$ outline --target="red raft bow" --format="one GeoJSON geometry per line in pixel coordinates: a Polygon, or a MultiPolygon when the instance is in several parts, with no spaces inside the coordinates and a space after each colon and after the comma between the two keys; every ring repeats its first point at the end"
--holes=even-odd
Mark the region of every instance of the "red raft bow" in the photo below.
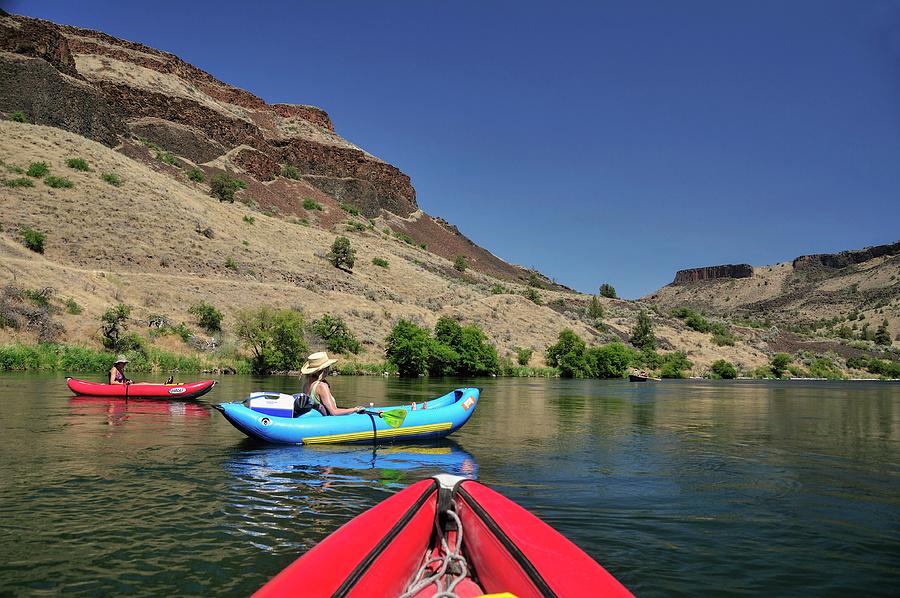
{"type": "Polygon", "coordinates": [[[474,480],[443,474],[412,485],[348,522],[272,579],[255,594],[255,598],[286,596],[389,597],[422,598],[438,595],[468,597],[498,594],[520,598],[548,596],[631,596],[630,592],[599,564],[561,534],[517,504],[474,480]]]}

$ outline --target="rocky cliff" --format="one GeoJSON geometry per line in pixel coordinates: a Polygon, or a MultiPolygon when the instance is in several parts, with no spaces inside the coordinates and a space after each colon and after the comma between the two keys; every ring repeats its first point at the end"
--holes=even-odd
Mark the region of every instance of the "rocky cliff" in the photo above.
{"type": "Polygon", "coordinates": [[[838,269],[865,262],[879,257],[900,255],[900,242],[896,243],[874,246],[859,250],[853,250],[830,254],[815,254],[800,256],[793,260],[792,265],[795,269],[809,269],[823,266],[832,269],[838,269]]]}
{"type": "MultiPolygon", "coordinates": [[[[130,157],[152,163],[155,155],[142,147],[160,148],[180,158],[178,166],[200,167],[208,176],[225,171],[244,180],[247,188],[237,198],[264,211],[305,218],[314,226],[333,229],[346,215],[337,205],[349,205],[370,219],[382,218],[379,227],[387,227],[448,260],[463,254],[472,268],[503,278],[524,280],[528,275],[523,269],[510,265],[419,210],[415,191],[408,176],[394,166],[370,154],[338,135],[328,114],[320,108],[299,104],[269,104],[250,92],[230,86],[172,54],[98,32],[0,12],[0,113],[23,112],[29,122],[62,128],[116,148],[130,157]],[[325,213],[311,214],[301,206],[306,197],[325,205],[325,213]],[[284,166],[293,167],[294,182],[281,177],[284,166]]],[[[178,177],[181,172],[154,164],[154,168],[178,177]]]]}
{"type": "Polygon", "coordinates": [[[673,284],[677,285],[725,278],[747,278],[753,275],[753,267],[748,264],[738,264],[736,265],[723,265],[679,270],[676,274],[673,284]]]}

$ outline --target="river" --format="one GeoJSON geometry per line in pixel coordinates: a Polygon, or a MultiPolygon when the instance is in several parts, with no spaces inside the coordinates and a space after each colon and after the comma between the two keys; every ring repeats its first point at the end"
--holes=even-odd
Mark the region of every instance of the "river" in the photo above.
{"type": "Polygon", "coordinates": [[[543,379],[423,380],[339,377],[331,384],[340,404],[393,404],[425,399],[468,384],[482,386],[482,398],[472,420],[447,442],[379,447],[286,447],[252,444],[209,405],[243,397],[252,389],[296,389],[296,379],[225,377],[210,394],[191,404],[73,398],[59,375],[0,374],[0,595],[60,594],[163,596],[247,595],[348,519],[422,477],[446,471],[479,479],[534,512],[586,551],[639,596],[704,595],[894,595],[900,584],[900,384],[877,382],[743,382],[669,381],[653,383],[543,379]]]}

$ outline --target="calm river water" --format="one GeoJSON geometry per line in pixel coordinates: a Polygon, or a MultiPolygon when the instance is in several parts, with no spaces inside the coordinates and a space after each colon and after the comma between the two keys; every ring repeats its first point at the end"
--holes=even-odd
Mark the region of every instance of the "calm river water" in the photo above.
{"type": "MultiPolygon", "coordinates": [[[[295,379],[225,377],[212,393],[195,403],[164,403],[73,398],[59,375],[0,375],[0,595],[86,594],[159,596],[248,595],[311,546],[352,517],[414,481],[444,470],[478,478],[536,513],[584,549],[638,595],[894,595],[900,585],[900,384],[878,383],[672,381],[656,383],[506,379],[474,380],[484,391],[473,419],[448,442],[379,448],[262,446],[249,442],[208,405],[244,397],[251,389],[296,389],[295,379]]],[[[384,405],[426,399],[474,381],[343,378],[332,381],[339,403],[384,405]]]]}

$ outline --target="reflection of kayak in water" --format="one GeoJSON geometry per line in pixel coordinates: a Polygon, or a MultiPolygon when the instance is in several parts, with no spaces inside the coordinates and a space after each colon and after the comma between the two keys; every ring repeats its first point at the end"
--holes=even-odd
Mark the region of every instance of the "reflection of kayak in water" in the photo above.
{"type": "Polygon", "coordinates": [[[418,482],[349,521],[276,576],[255,594],[255,598],[297,595],[312,597],[327,596],[432,596],[442,591],[461,596],[508,593],[522,598],[536,596],[631,596],[627,589],[581,549],[524,508],[478,482],[445,475],[418,482]]]}
{"type": "Polygon", "coordinates": [[[205,406],[195,403],[177,402],[166,400],[161,401],[147,400],[132,401],[122,398],[87,396],[71,397],[69,401],[70,406],[80,408],[87,412],[107,413],[111,411],[115,413],[131,413],[162,414],[179,416],[200,417],[206,418],[210,417],[210,411],[205,406]]]}
{"type": "Polygon", "coordinates": [[[372,443],[376,435],[378,440],[395,439],[402,441],[438,438],[447,436],[464,425],[475,411],[480,395],[479,388],[461,388],[423,404],[418,404],[414,411],[409,405],[392,407],[378,407],[371,409],[373,415],[359,413],[339,416],[323,416],[313,408],[301,412],[292,408],[292,397],[284,395],[288,404],[282,407],[277,392],[271,402],[278,409],[252,405],[261,393],[252,394],[248,401],[223,403],[215,406],[231,424],[250,437],[273,443],[293,444],[372,443]],[[391,412],[406,411],[399,426],[393,426],[373,412],[391,412]]]}
{"type": "Polygon", "coordinates": [[[452,441],[444,440],[433,446],[417,445],[399,445],[380,447],[374,451],[370,448],[355,448],[330,445],[305,447],[260,445],[258,450],[245,453],[229,463],[229,468],[238,473],[247,473],[257,477],[267,477],[274,473],[287,473],[295,471],[312,471],[316,473],[322,470],[366,470],[370,469],[397,470],[430,469],[472,478],[477,477],[477,465],[473,456],[452,441]]]}

